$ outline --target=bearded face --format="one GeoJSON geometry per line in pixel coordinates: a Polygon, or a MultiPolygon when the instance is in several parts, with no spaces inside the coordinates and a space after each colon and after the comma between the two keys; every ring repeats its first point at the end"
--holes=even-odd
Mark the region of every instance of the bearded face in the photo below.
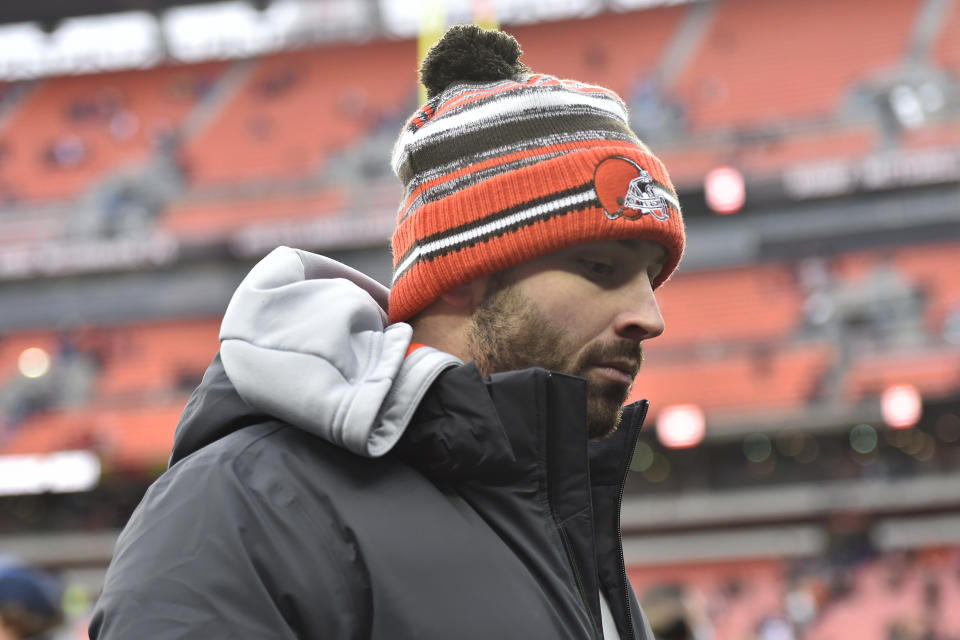
{"type": "Polygon", "coordinates": [[[602,438],[612,433],[619,425],[623,404],[629,393],[632,381],[642,361],[642,348],[639,342],[618,338],[606,342],[596,339],[579,345],[561,321],[555,321],[524,294],[517,285],[494,278],[486,296],[474,311],[468,330],[468,341],[470,353],[483,375],[538,366],[550,370],[585,378],[587,382],[587,425],[590,438],[602,438]],[[604,363],[626,363],[630,371],[620,375],[604,375],[604,363]]]}

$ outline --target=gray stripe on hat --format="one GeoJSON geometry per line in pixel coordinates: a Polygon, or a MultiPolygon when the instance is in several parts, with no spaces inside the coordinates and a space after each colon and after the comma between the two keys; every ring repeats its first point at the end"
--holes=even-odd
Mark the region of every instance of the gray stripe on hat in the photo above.
{"type": "Polygon", "coordinates": [[[409,150],[396,172],[406,187],[414,175],[428,172],[459,160],[465,167],[468,161],[473,162],[494,150],[510,149],[510,145],[518,145],[519,151],[527,139],[535,138],[540,119],[548,120],[551,131],[566,131],[572,134],[584,131],[603,131],[610,139],[625,140],[640,144],[637,138],[625,123],[605,113],[586,109],[569,109],[559,112],[544,112],[540,110],[530,110],[500,122],[496,126],[470,131],[460,131],[457,135],[432,138],[428,143],[409,150]],[[453,137],[455,143],[447,139],[453,137]]]}

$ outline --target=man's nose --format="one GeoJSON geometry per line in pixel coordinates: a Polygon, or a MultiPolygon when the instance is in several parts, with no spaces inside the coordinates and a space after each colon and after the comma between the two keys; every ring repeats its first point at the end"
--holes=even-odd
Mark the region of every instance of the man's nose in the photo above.
{"type": "Polygon", "coordinates": [[[665,327],[658,303],[648,279],[644,278],[644,281],[624,292],[623,305],[621,310],[615,318],[614,330],[619,337],[637,342],[657,337],[663,333],[665,327]]]}

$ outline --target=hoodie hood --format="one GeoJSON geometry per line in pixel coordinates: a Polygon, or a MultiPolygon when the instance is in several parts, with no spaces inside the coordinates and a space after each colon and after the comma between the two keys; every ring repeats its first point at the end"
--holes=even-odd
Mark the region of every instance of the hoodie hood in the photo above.
{"type": "Polygon", "coordinates": [[[320,255],[279,246],[254,267],[238,287],[227,308],[221,326],[219,355],[194,393],[177,428],[172,463],[209,442],[239,428],[271,416],[364,457],[379,457],[388,451],[398,442],[427,389],[444,369],[462,363],[455,356],[424,346],[407,355],[413,331],[407,323],[388,324],[388,289],[360,272],[320,255]]]}

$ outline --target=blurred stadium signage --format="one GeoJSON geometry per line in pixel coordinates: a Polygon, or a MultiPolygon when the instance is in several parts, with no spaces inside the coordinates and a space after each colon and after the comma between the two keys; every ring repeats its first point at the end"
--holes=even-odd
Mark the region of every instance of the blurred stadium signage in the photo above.
{"type": "Polygon", "coordinates": [[[782,178],[786,194],[792,199],[807,199],[839,196],[860,192],[947,183],[960,179],[960,149],[936,149],[919,151],[878,154],[856,161],[837,160],[797,166],[784,172],[782,178]]]}
{"type": "MultiPolygon", "coordinates": [[[[150,67],[169,59],[185,62],[240,58],[261,55],[314,42],[364,41],[379,33],[395,37],[412,37],[419,31],[424,6],[412,11],[408,0],[382,0],[372,3],[349,0],[276,0],[260,3],[235,0],[170,7],[156,15],[144,10],[66,18],[49,34],[40,24],[29,22],[0,25],[0,79],[13,80],[43,76],[150,67]]],[[[609,4],[600,0],[487,0],[487,20],[518,24],[564,19],[594,14],[609,4]]],[[[446,0],[440,8],[446,25],[476,20],[477,0],[446,0]]],[[[609,7],[621,11],[689,3],[694,0],[618,0],[609,7]]]]}
{"type": "Polygon", "coordinates": [[[46,454],[0,455],[0,495],[17,495],[36,494],[48,492],[57,493],[68,493],[88,491],[94,488],[100,480],[101,474],[100,461],[96,455],[88,451],[79,450],[75,451],[62,451],[46,454]]]}
{"type": "Polygon", "coordinates": [[[351,218],[341,218],[251,225],[237,232],[229,241],[230,251],[236,256],[246,258],[264,255],[279,245],[287,245],[309,250],[355,248],[387,243],[396,225],[392,212],[388,215],[351,218]]]}
{"type": "Polygon", "coordinates": [[[179,253],[179,244],[174,238],[160,234],[147,238],[134,238],[88,241],[58,242],[9,246],[0,250],[0,279],[7,280],[40,276],[53,276],[66,274],[122,270],[161,266],[175,262],[179,253]]]}

